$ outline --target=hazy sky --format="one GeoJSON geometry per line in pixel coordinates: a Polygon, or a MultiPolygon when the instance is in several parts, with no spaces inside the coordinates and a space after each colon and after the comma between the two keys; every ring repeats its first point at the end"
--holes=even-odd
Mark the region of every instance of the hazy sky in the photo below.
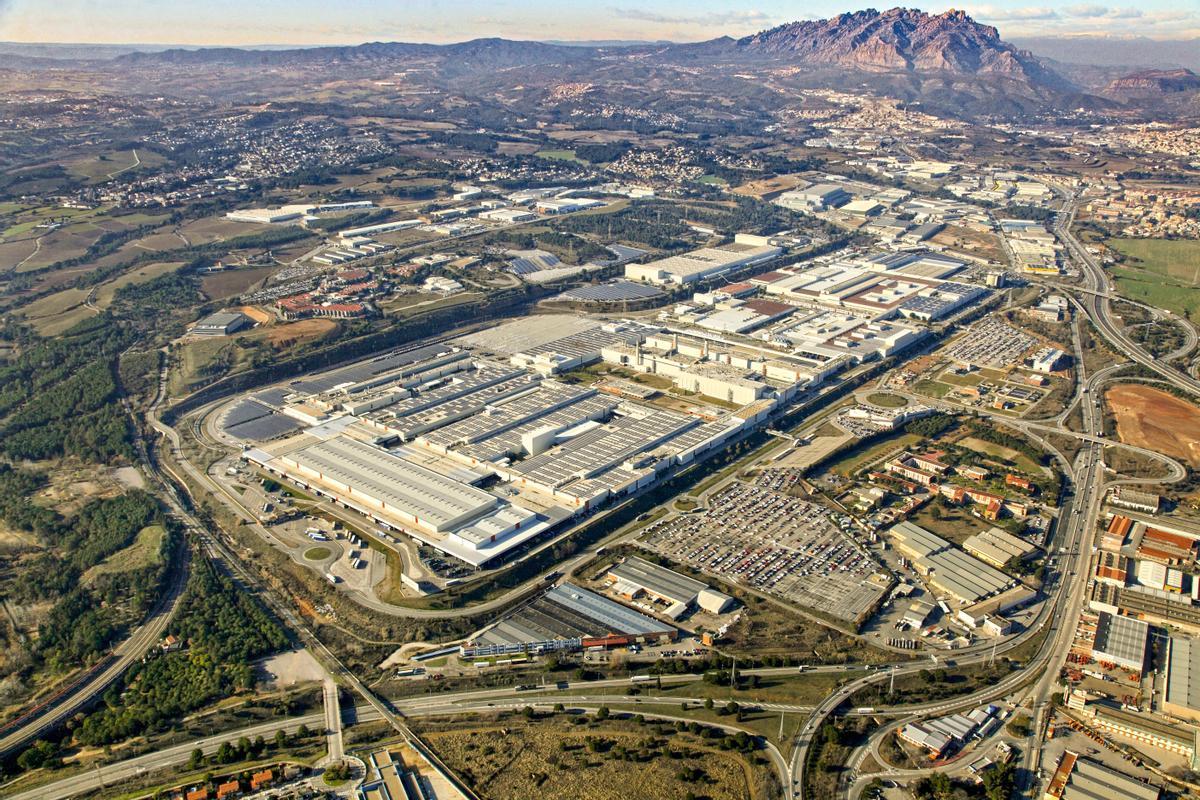
{"type": "MultiPolygon", "coordinates": [[[[701,40],[725,34],[742,35],[796,19],[823,17],[863,7],[887,7],[887,3],[868,2],[852,5],[845,0],[811,0],[807,2],[695,0],[325,0],[0,0],[0,40],[38,42],[171,43],[183,44],[348,44],[382,40],[444,42],[487,36],[546,40],[646,39],[701,40]]],[[[1008,37],[1075,33],[1182,38],[1200,36],[1200,0],[1136,0],[1125,6],[1051,1],[1032,6],[1028,0],[994,0],[990,3],[964,6],[976,19],[995,25],[1008,37]]],[[[920,6],[928,11],[945,11],[951,4],[933,2],[920,6]]]]}

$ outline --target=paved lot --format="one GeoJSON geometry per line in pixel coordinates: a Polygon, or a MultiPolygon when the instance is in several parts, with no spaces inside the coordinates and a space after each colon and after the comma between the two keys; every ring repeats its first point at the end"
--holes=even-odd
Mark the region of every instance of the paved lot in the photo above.
{"type": "Polygon", "coordinates": [[[650,525],[642,538],[643,544],[670,559],[749,587],[772,594],[848,622],[855,621],[871,609],[885,593],[886,581],[876,579],[881,569],[866,552],[840,530],[823,507],[755,485],[735,483],[710,499],[708,511],[665,519],[650,525]]]}

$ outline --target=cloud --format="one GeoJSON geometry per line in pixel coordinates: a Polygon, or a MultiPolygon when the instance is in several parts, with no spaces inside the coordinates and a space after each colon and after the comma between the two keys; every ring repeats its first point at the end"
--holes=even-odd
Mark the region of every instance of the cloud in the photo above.
{"type": "Polygon", "coordinates": [[[623,19],[661,25],[685,25],[703,27],[742,25],[769,25],[772,18],[764,12],[757,10],[733,11],[718,11],[688,15],[668,15],[637,8],[612,8],[613,15],[623,19]]]}
{"type": "Polygon", "coordinates": [[[1067,17],[1085,19],[1133,19],[1143,17],[1143,12],[1139,9],[1130,7],[1122,8],[1109,7],[1100,5],[1074,5],[1064,9],[1067,17]]]}
{"type": "Polygon", "coordinates": [[[998,8],[991,6],[982,6],[975,9],[974,14],[978,19],[989,22],[1038,21],[1058,20],[1062,17],[1056,10],[1046,7],[1028,7],[1012,9],[998,8]]]}

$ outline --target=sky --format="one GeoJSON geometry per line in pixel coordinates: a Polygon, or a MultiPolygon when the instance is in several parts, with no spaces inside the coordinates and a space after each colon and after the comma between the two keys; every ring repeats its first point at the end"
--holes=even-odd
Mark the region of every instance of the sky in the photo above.
{"type": "MultiPolygon", "coordinates": [[[[741,36],[790,21],[826,17],[865,7],[887,8],[887,3],[846,0],[808,0],[804,3],[763,0],[485,0],[0,0],[0,41],[194,45],[355,44],[367,41],[452,42],[484,36],[545,40],[651,40],[698,41],[722,35],[741,36]]],[[[1139,36],[1166,39],[1200,37],[1200,0],[1126,0],[1127,5],[1026,0],[994,0],[981,4],[955,5],[933,1],[918,6],[933,13],[961,7],[979,21],[997,26],[1005,38],[1070,35],[1139,36]]]]}

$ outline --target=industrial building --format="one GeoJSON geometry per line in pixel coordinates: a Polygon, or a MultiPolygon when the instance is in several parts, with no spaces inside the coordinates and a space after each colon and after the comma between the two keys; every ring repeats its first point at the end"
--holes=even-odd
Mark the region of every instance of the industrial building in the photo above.
{"type": "Polygon", "coordinates": [[[1096,614],[1082,613],[1077,627],[1073,650],[1102,663],[1111,663],[1122,669],[1140,674],[1145,670],[1149,638],[1149,625],[1141,620],[1102,611],[1096,614]]]}
{"type": "MultiPolygon", "coordinates": [[[[1075,688],[1069,692],[1066,699],[1068,708],[1076,712],[1089,726],[1135,740],[1141,744],[1165,750],[1183,756],[1191,768],[1195,769],[1197,765],[1197,753],[1200,746],[1200,729],[1187,725],[1167,721],[1160,717],[1124,709],[1115,702],[1105,698],[1092,696],[1075,688]]],[[[1121,795],[1102,795],[1106,798],[1121,795]]]]}
{"type": "Polygon", "coordinates": [[[612,591],[630,599],[645,596],[667,606],[663,613],[671,619],[676,619],[683,615],[689,607],[696,606],[709,613],[716,614],[726,613],[734,604],[733,598],[712,589],[704,583],[638,557],[632,556],[613,566],[604,577],[612,591]]]}
{"type": "Polygon", "coordinates": [[[1062,756],[1043,795],[1043,800],[1109,800],[1113,798],[1126,798],[1130,800],[1159,800],[1162,791],[1157,787],[1143,782],[1068,750],[1062,756]]]}
{"type": "Polygon", "coordinates": [[[529,603],[516,609],[471,638],[460,650],[465,657],[478,657],[508,653],[537,653],[558,650],[577,650],[582,648],[619,646],[637,643],[656,643],[673,641],[677,634],[676,629],[614,601],[570,583],[565,583],[552,588],[529,603]]]}
{"type": "Polygon", "coordinates": [[[275,224],[298,221],[308,213],[310,206],[300,205],[292,205],[274,209],[248,209],[231,211],[226,213],[226,218],[232,221],[261,224],[275,224]]]}
{"type": "Polygon", "coordinates": [[[533,512],[506,502],[495,495],[471,486],[468,482],[426,468],[376,446],[339,435],[276,457],[259,450],[248,450],[245,457],[270,471],[290,479],[320,495],[328,496],[367,515],[388,528],[401,527],[419,539],[477,567],[547,528],[546,520],[533,512]]]}
{"type": "Polygon", "coordinates": [[[953,546],[951,543],[910,522],[902,521],[888,530],[898,552],[910,560],[914,569],[925,577],[931,588],[961,605],[970,605],[1002,592],[1015,583],[1013,579],[953,546]]]}
{"type": "Polygon", "coordinates": [[[239,312],[216,312],[198,321],[190,330],[190,334],[209,336],[222,336],[229,335],[243,329],[251,324],[251,319],[239,312]]]}
{"type": "Polygon", "coordinates": [[[783,193],[775,200],[776,204],[791,210],[812,212],[834,208],[844,205],[852,200],[852,195],[842,187],[834,184],[821,183],[802,188],[794,189],[783,193]]]}
{"type": "Polygon", "coordinates": [[[414,800],[428,796],[428,791],[421,783],[427,783],[427,779],[406,767],[401,756],[385,749],[370,754],[367,759],[367,769],[363,781],[354,791],[356,800],[414,800]]]}
{"type": "Polygon", "coordinates": [[[966,552],[995,567],[1002,568],[1012,560],[1024,561],[1031,558],[1038,552],[1038,548],[1029,542],[999,528],[993,527],[982,533],[972,535],[962,545],[966,552]]]}
{"type": "Polygon", "coordinates": [[[763,264],[777,258],[782,252],[781,248],[770,246],[754,246],[734,243],[720,246],[700,249],[684,254],[672,256],[643,264],[626,264],[625,276],[631,280],[670,285],[685,285],[717,277],[737,269],[763,264]]]}
{"type": "Polygon", "coordinates": [[[1167,715],[1195,723],[1200,721],[1200,646],[1195,639],[1181,636],[1170,636],[1168,643],[1166,661],[1164,690],[1161,703],[1161,711],[1167,715]]]}
{"type": "Polygon", "coordinates": [[[507,363],[449,344],[412,348],[294,382],[271,391],[269,402],[247,397],[221,414],[224,432],[251,443],[243,458],[365,515],[387,529],[401,531],[471,565],[482,566],[573,517],[651,485],[668,472],[725,445],[813,378],[804,368],[775,361],[759,372],[725,363],[695,363],[680,377],[689,390],[752,403],[732,411],[717,407],[688,414],[652,400],[656,392],[627,381],[635,390],[622,390],[610,380],[597,388],[554,380],[551,376],[599,359],[602,351],[659,335],[655,326],[615,322],[580,327],[575,333],[515,352],[507,363]],[[736,392],[743,384],[753,388],[745,398],[736,392]]]}
{"type": "Polygon", "coordinates": [[[941,280],[942,276],[952,274],[964,268],[963,262],[920,252],[880,255],[854,260],[837,260],[805,267],[786,268],[760,276],[757,281],[767,294],[793,301],[850,309],[878,319],[886,319],[901,316],[927,322],[941,320],[977,303],[991,293],[986,288],[963,283],[941,280]]]}
{"type": "Polygon", "coordinates": [[[989,705],[973,710],[966,714],[955,714],[945,717],[906,724],[897,733],[900,739],[920,748],[927,749],[930,759],[937,759],[955,749],[961,748],[969,739],[977,734],[986,735],[998,725],[999,707],[989,705]]]}

